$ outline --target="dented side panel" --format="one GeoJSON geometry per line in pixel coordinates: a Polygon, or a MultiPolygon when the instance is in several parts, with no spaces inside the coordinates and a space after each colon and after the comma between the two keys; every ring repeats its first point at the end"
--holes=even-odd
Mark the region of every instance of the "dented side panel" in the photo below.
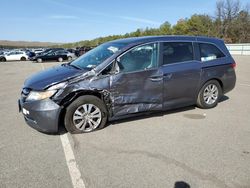
{"type": "Polygon", "coordinates": [[[114,116],[120,116],[135,113],[146,111],[158,110],[162,110],[163,90],[163,84],[162,73],[158,71],[158,68],[153,70],[147,70],[139,72],[129,73],[122,73],[116,74],[111,76],[110,81],[110,93],[112,101],[112,109],[114,116]],[[159,76],[158,80],[154,80],[156,76],[159,76]]]}

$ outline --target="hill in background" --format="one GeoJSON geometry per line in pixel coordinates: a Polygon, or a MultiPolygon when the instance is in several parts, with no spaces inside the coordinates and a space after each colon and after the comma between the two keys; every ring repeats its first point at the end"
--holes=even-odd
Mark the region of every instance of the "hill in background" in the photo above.
{"type": "Polygon", "coordinates": [[[4,40],[0,40],[0,48],[4,47],[7,48],[18,48],[35,47],[47,47],[59,45],[62,45],[62,43],[58,43],[46,42],[38,42],[34,41],[36,42],[22,41],[12,41],[4,40]]]}

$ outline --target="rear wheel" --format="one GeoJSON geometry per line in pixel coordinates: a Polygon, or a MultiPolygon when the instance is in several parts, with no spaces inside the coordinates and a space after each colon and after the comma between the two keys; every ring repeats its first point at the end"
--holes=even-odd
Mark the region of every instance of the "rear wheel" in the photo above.
{"type": "Polygon", "coordinates": [[[26,58],[25,57],[21,57],[20,61],[21,60],[22,61],[26,61],[26,58]]]}
{"type": "Polygon", "coordinates": [[[91,132],[104,127],[107,121],[107,111],[105,106],[102,100],[94,96],[89,95],[85,95],[78,98],[74,101],[67,107],[65,116],[64,120],[65,124],[65,128],[71,133],[82,133],[91,132]]]}
{"type": "Polygon", "coordinates": [[[38,63],[42,63],[42,59],[40,58],[38,58],[37,61],[38,63]]]}
{"type": "Polygon", "coordinates": [[[217,106],[219,100],[222,94],[222,90],[220,84],[215,80],[211,80],[207,82],[206,82],[200,90],[197,100],[197,105],[198,107],[206,109],[215,107],[216,106],[217,106]]]}
{"type": "Polygon", "coordinates": [[[72,59],[72,57],[70,55],[68,58],[68,61],[71,61],[72,59]]]}
{"type": "Polygon", "coordinates": [[[60,56],[58,59],[58,62],[62,62],[63,60],[62,56],[61,58],[60,56]]]}

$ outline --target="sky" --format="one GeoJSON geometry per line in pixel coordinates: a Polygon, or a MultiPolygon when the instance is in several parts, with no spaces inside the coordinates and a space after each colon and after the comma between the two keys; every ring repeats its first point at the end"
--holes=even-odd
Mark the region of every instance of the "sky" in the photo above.
{"type": "MultiPolygon", "coordinates": [[[[89,40],[97,37],[118,34],[123,34],[134,31],[138,28],[144,28],[148,27],[153,28],[158,27],[166,21],[175,24],[179,19],[189,17],[194,14],[207,14],[213,16],[215,11],[216,0],[141,0],[1,0],[0,5],[1,26],[0,27],[0,40],[16,40],[50,42],[74,42],[82,40],[89,40]]],[[[249,0],[241,0],[242,4],[249,2],[249,0]]]]}

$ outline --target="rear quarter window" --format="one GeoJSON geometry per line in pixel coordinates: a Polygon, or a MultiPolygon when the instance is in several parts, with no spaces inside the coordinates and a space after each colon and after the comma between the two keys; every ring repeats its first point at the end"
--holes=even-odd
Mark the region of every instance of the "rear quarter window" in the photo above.
{"type": "Polygon", "coordinates": [[[220,58],[225,57],[224,53],[218,48],[214,45],[212,44],[203,43],[199,43],[200,55],[200,60],[203,62],[214,60],[220,58]]]}

